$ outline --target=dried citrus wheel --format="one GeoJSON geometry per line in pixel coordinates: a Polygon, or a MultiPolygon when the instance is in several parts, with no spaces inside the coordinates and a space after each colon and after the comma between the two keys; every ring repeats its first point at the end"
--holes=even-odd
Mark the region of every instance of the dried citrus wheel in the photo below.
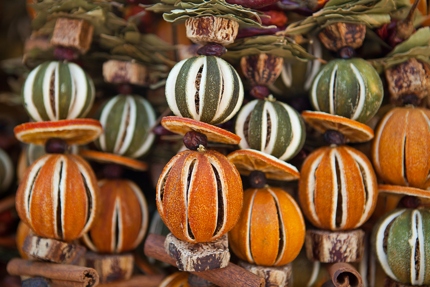
{"type": "Polygon", "coordinates": [[[229,234],[229,241],[232,251],[240,258],[256,265],[273,266],[281,266],[289,263],[295,259],[299,253],[303,245],[305,238],[305,225],[303,217],[299,207],[292,197],[282,189],[273,187],[267,187],[258,189],[249,189],[244,192],[244,203],[241,215],[238,222],[229,234]]]}
{"type": "Polygon", "coordinates": [[[175,115],[193,119],[212,124],[219,124],[227,121],[235,115],[242,105],[244,94],[243,86],[240,77],[232,66],[227,62],[219,57],[202,55],[183,60],[176,64],[170,72],[167,79],[165,89],[166,99],[170,108],[175,115]]]}
{"type": "Polygon", "coordinates": [[[138,171],[146,171],[148,167],[146,163],[138,160],[118,155],[110,153],[101,152],[92,150],[80,150],[79,155],[87,159],[96,161],[102,163],[113,163],[121,165],[138,171]]]}
{"type": "Polygon", "coordinates": [[[24,84],[23,91],[24,106],[31,118],[37,121],[53,121],[67,119],[82,118],[86,116],[94,103],[95,93],[94,85],[91,79],[79,65],[68,62],[58,62],[54,61],[41,64],[30,72],[24,84]]]}
{"type": "Polygon", "coordinates": [[[161,123],[163,127],[170,131],[178,134],[183,135],[190,131],[195,131],[206,135],[209,141],[213,142],[229,144],[239,144],[240,140],[239,136],[235,134],[218,127],[206,123],[191,119],[175,116],[167,116],[162,119],[161,123]]]}
{"type": "Polygon", "coordinates": [[[373,138],[374,134],[373,130],[365,124],[340,116],[328,114],[323,112],[307,111],[303,111],[301,114],[306,123],[322,134],[329,130],[334,130],[338,131],[344,135],[346,142],[357,143],[365,142],[369,141],[373,138]]]}
{"type": "Polygon", "coordinates": [[[310,100],[315,110],[344,117],[364,123],[372,117],[378,110],[383,99],[383,86],[379,75],[375,69],[365,60],[358,58],[352,58],[350,59],[337,59],[329,61],[326,65],[324,65],[315,77],[310,92],[310,100]]]}
{"type": "Polygon", "coordinates": [[[83,237],[84,243],[92,250],[96,252],[107,253],[119,253],[133,250],[142,240],[147,231],[148,221],[148,208],[147,203],[142,191],[136,184],[131,181],[122,179],[114,179],[110,180],[103,180],[99,181],[100,192],[99,201],[102,208],[95,218],[93,226],[83,237]]]}
{"type": "Polygon", "coordinates": [[[368,158],[362,153],[357,150],[345,145],[339,146],[322,147],[316,150],[308,156],[302,166],[299,184],[299,200],[304,214],[313,225],[322,229],[335,231],[336,230],[350,230],[361,226],[371,215],[375,207],[378,193],[376,175],[368,158]]]}
{"type": "Polygon", "coordinates": [[[424,198],[430,198],[430,190],[426,190],[418,188],[393,185],[380,184],[379,186],[378,184],[379,193],[385,193],[402,195],[406,195],[419,197],[424,198]]]}
{"type": "Polygon", "coordinates": [[[164,168],[159,178],[156,188],[156,202],[159,213],[164,222],[174,236],[181,240],[193,243],[214,241],[231,230],[238,220],[242,207],[243,193],[241,177],[234,165],[221,153],[211,150],[198,151],[186,150],[179,153],[170,160],[164,168]]]}
{"type": "Polygon", "coordinates": [[[67,142],[68,145],[82,145],[87,144],[95,140],[103,131],[102,127],[99,121],[92,119],[72,119],[68,120],[51,121],[41,122],[30,122],[19,125],[14,128],[14,133],[18,140],[25,143],[30,143],[38,145],[44,145],[47,140],[51,138],[60,138],[67,142]]]}
{"type": "Polygon", "coordinates": [[[409,208],[407,209],[398,209],[394,210],[382,217],[374,227],[372,234],[372,240],[376,257],[387,275],[395,281],[400,282],[397,286],[428,286],[430,283],[430,267],[429,263],[430,245],[430,211],[424,208],[416,209],[409,208]]]}
{"type": "Polygon", "coordinates": [[[227,156],[228,160],[234,164],[238,170],[242,175],[249,175],[252,171],[257,170],[262,171],[266,176],[266,178],[270,179],[287,181],[296,180],[300,178],[300,174],[296,167],[283,161],[282,161],[275,157],[259,151],[251,149],[240,149],[242,150],[237,150],[231,153],[227,156]]]}
{"type": "Polygon", "coordinates": [[[98,206],[99,189],[96,178],[91,168],[85,160],[78,156],[69,154],[47,154],[34,162],[27,170],[18,188],[16,196],[16,208],[19,216],[38,236],[67,241],[71,241],[79,238],[90,229],[94,221],[98,206]]]}
{"type": "Polygon", "coordinates": [[[188,285],[188,281],[189,273],[187,272],[176,272],[168,276],[160,283],[159,287],[190,287],[189,283],[188,285]]]}
{"type": "Polygon", "coordinates": [[[386,113],[379,123],[375,135],[372,146],[372,161],[378,175],[384,183],[397,185],[408,186],[425,189],[430,189],[430,130],[429,126],[430,118],[430,110],[422,108],[404,107],[399,108],[395,108],[386,113]]]}

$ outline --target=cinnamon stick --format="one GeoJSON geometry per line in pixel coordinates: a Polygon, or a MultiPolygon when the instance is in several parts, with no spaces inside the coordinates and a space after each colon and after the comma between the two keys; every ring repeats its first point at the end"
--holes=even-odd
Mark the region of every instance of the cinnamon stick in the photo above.
{"type": "MultiPolygon", "coordinates": [[[[264,279],[257,276],[230,262],[226,268],[216,269],[199,272],[190,272],[221,287],[228,287],[232,286],[239,287],[261,287],[265,286],[264,279]]],[[[144,245],[144,253],[148,256],[170,264],[176,267],[176,260],[169,256],[164,249],[164,245],[165,237],[161,235],[149,234],[144,245]]]]}
{"type": "Polygon", "coordinates": [[[99,282],[99,277],[95,269],[78,266],[65,264],[59,264],[44,262],[39,262],[15,258],[7,263],[7,272],[12,275],[25,276],[40,276],[51,280],[54,285],[62,283],[58,286],[76,286],[89,287],[96,286],[99,282]]]}
{"type": "Polygon", "coordinates": [[[361,276],[359,272],[351,265],[347,263],[335,263],[328,266],[328,271],[332,282],[335,287],[363,287],[363,281],[361,276]]]}
{"type": "Polygon", "coordinates": [[[97,285],[97,287],[139,287],[143,286],[148,287],[158,287],[164,278],[164,276],[162,275],[137,275],[135,276],[134,276],[128,280],[124,280],[102,284],[97,285]]]}

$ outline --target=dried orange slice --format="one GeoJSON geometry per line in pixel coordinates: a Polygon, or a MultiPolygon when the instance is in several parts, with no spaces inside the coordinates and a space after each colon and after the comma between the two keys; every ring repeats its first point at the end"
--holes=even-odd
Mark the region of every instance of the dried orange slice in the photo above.
{"type": "Polygon", "coordinates": [[[26,143],[30,143],[38,145],[44,145],[47,140],[51,138],[60,138],[66,141],[70,145],[82,145],[87,144],[93,141],[102,133],[103,129],[99,121],[92,119],[69,119],[65,120],[54,121],[32,122],[26,123],[16,126],[14,129],[15,136],[22,142],[26,143]]]}
{"type": "Polygon", "coordinates": [[[374,134],[373,130],[367,125],[345,117],[330,114],[322,112],[310,111],[303,111],[301,115],[307,124],[308,124],[320,133],[324,133],[328,130],[335,130],[341,132],[344,136],[347,142],[356,143],[366,142],[371,140],[373,138],[374,134]]]}
{"type": "Polygon", "coordinates": [[[292,165],[280,160],[273,156],[256,150],[250,149],[242,149],[230,153],[227,157],[236,167],[241,175],[249,175],[252,171],[257,170],[264,172],[267,178],[270,179],[286,181],[296,180],[300,178],[300,174],[296,167],[292,165]]]}
{"type": "Polygon", "coordinates": [[[404,195],[415,196],[423,198],[430,198],[430,190],[426,190],[418,188],[395,185],[391,185],[381,184],[378,187],[380,193],[386,193],[404,195]]]}
{"type": "Polygon", "coordinates": [[[93,160],[102,163],[113,163],[121,165],[138,171],[146,171],[148,167],[146,163],[135,159],[122,156],[110,153],[91,150],[81,150],[79,153],[81,156],[89,160],[93,160]]]}
{"type": "Polygon", "coordinates": [[[162,119],[161,123],[163,127],[172,132],[183,135],[190,131],[194,131],[199,132],[206,135],[209,141],[213,142],[229,144],[239,144],[241,138],[237,135],[216,126],[199,121],[187,118],[176,116],[167,116],[162,119]]]}

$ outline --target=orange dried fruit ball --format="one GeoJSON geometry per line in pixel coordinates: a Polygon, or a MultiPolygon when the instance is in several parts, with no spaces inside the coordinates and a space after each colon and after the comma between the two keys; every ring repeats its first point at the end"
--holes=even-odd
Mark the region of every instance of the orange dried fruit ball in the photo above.
{"type": "Polygon", "coordinates": [[[353,148],[346,146],[332,146],[328,147],[323,147],[310,154],[303,164],[299,184],[299,200],[304,214],[309,221],[316,227],[326,230],[348,230],[356,228],[360,226],[371,216],[376,204],[378,191],[376,176],[371,164],[367,157],[359,151],[353,148]]]}
{"type": "Polygon", "coordinates": [[[173,157],[164,168],[158,181],[156,189],[156,198],[157,208],[162,219],[174,236],[181,240],[193,243],[214,241],[231,230],[238,220],[242,208],[243,194],[241,177],[234,165],[222,154],[214,150],[196,151],[186,150],[173,157]]]}
{"type": "Polygon", "coordinates": [[[249,189],[244,192],[244,206],[239,221],[229,234],[229,241],[232,251],[241,259],[253,264],[267,266],[279,266],[287,264],[294,260],[299,253],[303,245],[305,237],[305,225],[303,217],[299,207],[292,197],[286,192],[280,188],[267,186],[263,188],[253,189],[249,189]]]}
{"type": "Polygon", "coordinates": [[[429,176],[430,170],[430,130],[429,126],[430,118],[430,110],[421,108],[405,107],[391,109],[381,120],[376,131],[372,146],[372,160],[377,174],[385,183],[404,186],[409,186],[424,189],[430,188],[430,180],[429,176]]]}
{"type": "Polygon", "coordinates": [[[142,191],[136,184],[131,181],[123,179],[107,179],[99,181],[100,191],[100,195],[99,200],[101,208],[95,219],[94,224],[90,231],[83,236],[84,243],[93,251],[104,253],[120,253],[132,250],[141,242],[147,230],[148,222],[148,210],[147,203],[142,191]]]}
{"type": "Polygon", "coordinates": [[[27,170],[18,188],[16,196],[16,207],[18,214],[22,221],[29,225],[36,235],[43,237],[67,241],[71,241],[80,238],[92,226],[96,213],[96,209],[98,201],[99,191],[96,178],[90,166],[79,156],[68,154],[47,154],[34,162],[27,170]]]}

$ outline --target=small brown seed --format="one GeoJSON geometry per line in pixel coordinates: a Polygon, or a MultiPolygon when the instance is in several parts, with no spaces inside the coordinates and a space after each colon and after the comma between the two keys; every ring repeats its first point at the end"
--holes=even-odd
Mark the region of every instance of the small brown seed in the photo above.
{"type": "Polygon", "coordinates": [[[345,59],[350,59],[354,57],[356,53],[355,52],[355,51],[352,47],[348,46],[341,48],[338,53],[340,58],[345,59]]]}
{"type": "Polygon", "coordinates": [[[50,138],[45,144],[45,151],[46,153],[57,154],[62,154],[66,152],[68,148],[68,146],[66,142],[62,139],[58,138],[50,138]]]}
{"type": "Polygon", "coordinates": [[[250,92],[251,96],[258,99],[264,99],[270,95],[271,93],[267,86],[257,85],[252,88],[250,92]]]}
{"type": "Polygon", "coordinates": [[[345,144],[346,142],[345,138],[343,134],[336,130],[327,130],[324,134],[324,140],[330,144],[341,145],[345,144]]]}
{"type": "Polygon", "coordinates": [[[186,133],[183,139],[183,142],[186,147],[191,150],[196,150],[201,146],[203,146],[205,149],[207,146],[207,136],[201,133],[194,131],[190,131],[186,133]]]}
{"type": "Polygon", "coordinates": [[[227,52],[227,50],[223,45],[216,43],[207,43],[207,44],[197,50],[197,55],[214,56],[221,57],[223,54],[227,52]]]}
{"type": "Polygon", "coordinates": [[[412,196],[403,196],[399,203],[399,207],[410,208],[414,209],[419,207],[421,203],[421,201],[418,197],[412,196]]]}
{"type": "Polygon", "coordinates": [[[253,170],[249,175],[249,181],[252,188],[263,188],[266,184],[266,177],[264,172],[257,170],[253,170]]]}
{"type": "Polygon", "coordinates": [[[124,172],[124,170],[123,166],[116,164],[109,164],[103,167],[103,174],[105,178],[110,179],[117,179],[121,178],[124,172]]]}

